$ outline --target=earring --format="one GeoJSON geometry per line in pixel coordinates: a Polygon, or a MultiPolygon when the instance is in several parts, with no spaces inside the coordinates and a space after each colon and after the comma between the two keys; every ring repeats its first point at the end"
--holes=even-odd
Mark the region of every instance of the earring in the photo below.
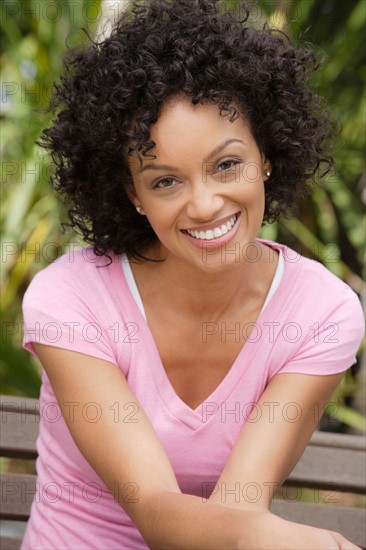
{"type": "Polygon", "coordinates": [[[136,209],[139,214],[141,214],[142,208],[141,206],[136,206],[136,209]]]}
{"type": "Polygon", "coordinates": [[[270,177],[271,173],[270,170],[267,170],[265,174],[267,177],[270,177]]]}

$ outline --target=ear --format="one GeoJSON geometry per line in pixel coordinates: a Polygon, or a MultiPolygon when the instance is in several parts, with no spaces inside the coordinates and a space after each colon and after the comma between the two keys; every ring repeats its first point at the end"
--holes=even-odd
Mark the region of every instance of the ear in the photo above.
{"type": "Polygon", "coordinates": [[[269,178],[272,171],[272,166],[270,162],[265,156],[266,155],[262,154],[262,165],[263,177],[263,181],[266,182],[269,178]]]}
{"type": "Polygon", "coordinates": [[[126,178],[125,190],[128,197],[130,201],[136,209],[139,214],[144,215],[143,209],[139,198],[136,192],[136,188],[134,182],[133,173],[136,168],[135,164],[136,160],[134,157],[130,157],[130,149],[125,150],[124,158],[126,167],[126,171],[128,175],[126,178]]]}
{"type": "Polygon", "coordinates": [[[126,192],[130,201],[131,201],[134,206],[137,206],[139,203],[138,199],[136,195],[135,189],[133,185],[134,184],[130,184],[126,186],[126,192]]]}
{"type": "Polygon", "coordinates": [[[136,193],[133,185],[131,185],[126,188],[126,192],[128,196],[129,199],[136,209],[139,214],[144,215],[143,209],[141,205],[141,203],[136,193]]]}

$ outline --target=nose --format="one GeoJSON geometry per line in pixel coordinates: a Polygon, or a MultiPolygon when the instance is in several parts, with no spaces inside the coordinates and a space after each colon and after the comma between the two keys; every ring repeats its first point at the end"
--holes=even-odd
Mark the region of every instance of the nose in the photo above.
{"type": "Polygon", "coordinates": [[[219,193],[217,187],[208,178],[206,182],[198,181],[194,182],[190,187],[190,192],[187,203],[186,210],[188,216],[193,220],[203,223],[216,218],[218,213],[223,210],[224,202],[224,198],[219,193]]]}

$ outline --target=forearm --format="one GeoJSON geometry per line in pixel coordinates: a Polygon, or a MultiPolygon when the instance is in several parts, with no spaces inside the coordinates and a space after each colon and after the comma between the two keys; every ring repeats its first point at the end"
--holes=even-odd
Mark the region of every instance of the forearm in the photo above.
{"type": "Polygon", "coordinates": [[[272,501],[275,488],[279,486],[279,483],[261,482],[261,480],[240,482],[232,480],[230,476],[223,475],[218,482],[212,492],[208,500],[211,503],[246,511],[245,510],[269,511],[271,501],[272,501]]]}
{"type": "Polygon", "coordinates": [[[317,376],[294,374],[278,374],[271,380],[250,414],[239,436],[219,478],[210,498],[211,502],[241,509],[269,509],[275,490],[283,484],[299,460],[319,420],[319,416],[314,414],[314,400],[317,405],[317,411],[322,411],[340,380],[341,374],[325,376],[317,376]],[[293,416],[295,411],[296,416],[291,418],[289,410],[293,416]]]}
{"type": "Polygon", "coordinates": [[[160,492],[146,500],[143,506],[143,513],[139,513],[138,526],[150,548],[159,550],[166,549],[192,550],[203,549],[234,549],[239,548],[239,541],[242,541],[244,534],[248,532],[248,541],[250,545],[250,532],[255,529],[253,519],[259,514],[254,511],[247,511],[237,510],[206,501],[199,497],[179,493],[167,492],[160,492]]]}
{"type": "Polygon", "coordinates": [[[362,550],[339,534],[321,529],[287,521],[266,511],[254,510],[241,510],[214,504],[208,501],[204,502],[201,498],[172,492],[159,492],[145,502],[142,508],[143,513],[138,526],[151,550],[216,550],[223,549],[252,550],[256,548],[271,548],[275,550],[284,550],[323,549],[346,548],[350,550],[362,550]]]}

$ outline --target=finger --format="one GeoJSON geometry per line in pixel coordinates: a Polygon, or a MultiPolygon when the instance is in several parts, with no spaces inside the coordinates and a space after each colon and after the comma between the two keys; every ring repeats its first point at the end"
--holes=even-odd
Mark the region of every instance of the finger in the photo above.
{"type": "Polygon", "coordinates": [[[362,550],[361,548],[350,541],[341,535],[337,533],[337,540],[340,544],[340,550],[362,550]]]}

